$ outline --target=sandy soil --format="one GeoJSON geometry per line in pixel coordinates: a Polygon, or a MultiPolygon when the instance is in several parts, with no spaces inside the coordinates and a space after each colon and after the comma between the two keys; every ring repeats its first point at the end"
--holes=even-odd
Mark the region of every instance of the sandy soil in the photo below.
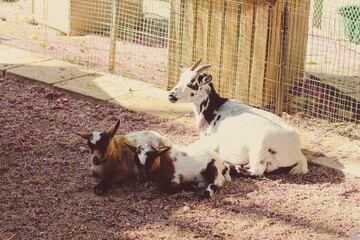
{"type": "MultiPolygon", "coordinates": [[[[149,129],[155,130],[170,137],[176,143],[194,141],[197,137],[194,130],[177,123],[120,108],[98,105],[94,102],[78,99],[34,85],[29,85],[13,80],[0,78],[0,167],[0,239],[187,239],[193,238],[208,239],[343,239],[360,237],[360,178],[352,175],[346,175],[338,170],[310,163],[308,174],[301,176],[290,176],[287,169],[268,174],[264,180],[238,178],[227,184],[210,200],[199,203],[197,199],[201,192],[183,192],[172,195],[167,195],[160,192],[156,185],[131,182],[124,183],[113,189],[106,195],[99,198],[90,191],[97,181],[91,176],[88,160],[90,154],[84,141],[74,134],[74,130],[88,131],[101,130],[113,124],[116,119],[121,119],[120,134],[136,130],[149,129]],[[69,102],[62,102],[63,98],[68,98],[69,102]]],[[[328,133],[324,135],[320,130],[307,129],[309,137],[303,137],[306,155],[311,159],[335,154],[336,150],[324,149],[330,144],[325,141],[337,137],[328,133]]],[[[356,160],[360,154],[354,149],[344,147],[336,157],[341,160],[347,156],[356,160]]],[[[344,138],[340,145],[355,146],[357,142],[344,138]]]]}

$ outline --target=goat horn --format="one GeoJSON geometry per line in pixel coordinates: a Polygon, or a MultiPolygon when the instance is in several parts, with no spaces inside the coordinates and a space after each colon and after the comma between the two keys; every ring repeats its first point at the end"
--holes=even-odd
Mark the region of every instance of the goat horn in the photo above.
{"type": "Polygon", "coordinates": [[[190,69],[192,70],[190,71],[193,71],[197,68],[200,63],[202,59],[200,59],[192,65],[190,69]]]}
{"type": "Polygon", "coordinates": [[[212,66],[212,64],[208,64],[210,65],[206,65],[200,66],[200,67],[196,69],[196,72],[199,74],[212,66]]]}

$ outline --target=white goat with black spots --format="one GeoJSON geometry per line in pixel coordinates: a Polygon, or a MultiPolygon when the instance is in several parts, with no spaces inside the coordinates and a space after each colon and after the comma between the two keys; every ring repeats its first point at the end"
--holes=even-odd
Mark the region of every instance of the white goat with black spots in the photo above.
{"type": "Polygon", "coordinates": [[[137,155],[139,166],[138,165],[140,178],[153,180],[161,185],[163,191],[167,193],[175,193],[184,189],[191,189],[194,187],[203,187],[207,185],[207,187],[200,200],[211,197],[214,193],[218,192],[220,187],[227,181],[231,181],[230,172],[230,166],[220,159],[217,153],[202,146],[194,144],[183,146],[164,147],[158,148],[150,144],[145,144],[137,147],[130,143],[125,142],[137,155]]]}
{"type": "Polygon", "coordinates": [[[291,174],[304,174],[308,172],[307,160],[301,151],[300,144],[300,139],[298,133],[281,118],[269,112],[251,107],[225,98],[221,98],[216,92],[211,82],[212,76],[201,72],[203,72],[212,66],[208,65],[198,67],[201,59],[188,68],[180,67],[183,72],[178,83],[169,93],[169,99],[172,103],[179,102],[193,103],[193,108],[196,118],[198,131],[203,142],[212,149],[218,152],[220,156],[224,161],[237,165],[243,165],[247,164],[251,175],[257,176],[261,176],[265,171],[269,172],[282,167],[289,167],[295,165],[290,171],[291,174]]]}

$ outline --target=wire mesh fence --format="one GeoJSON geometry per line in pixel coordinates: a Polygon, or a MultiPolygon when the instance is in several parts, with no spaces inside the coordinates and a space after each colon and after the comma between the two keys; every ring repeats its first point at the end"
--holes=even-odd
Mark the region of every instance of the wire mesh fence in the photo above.
{"type": "Polygon", "coordinates": [[[89,66],[100,71],[110,71],[123,76],[148,82],[161,86],[166,85],[166,74],[168,26],[169,2],[164,1],[134,0],[121,0],[117,1],[107,0],[71,0],[62,1],[40,0],[21,0],[17,1],[0,1],[0,31],[2,43],[49,55],[71,63],[89,66]]]}
{"type": "Polygon", "coordinates": [[[294,103],[298,106],[292,111],[295,112],[301,110],[311,116],[318,118],[340,123],[351,122],[357,124],[352,130],[350,129],[344,134],[353,136],[358,139],[360,134],[359,124],[360,118],[360,42],[359,28],[360,26],[360,3],[356,0],[334,1],[313,0],[311,5],[308,38],[308,43],[305,66],[304,81],[293,88],[293,92],[289,92],[289,106],[294,103]]]}
{"type": "Polygon", "coordinates": [[[40,0],[2,0],[0,4],[0,34],[2,43],[46,54],[65,61],[91,67],[101,71],[109,71],[115,74],[152,83],[160,87],[170,89],[177,83],[180,73],[177,64],[188,65],[201,57],[204,63],[214,64],[208,72],[213,75],[214,85],[222,96],[236,99],[247,104],[272,111],[279,114],[284,111],[293,114],[300,113],[303,119],[320,119],[319,123],[331,126],[346,125],[347,129],[343,134],[359,139],[360,105],[360,6],[357,0],[336,1],[332,0],[135,0],[70,0],[62,1],[40,0]]]}

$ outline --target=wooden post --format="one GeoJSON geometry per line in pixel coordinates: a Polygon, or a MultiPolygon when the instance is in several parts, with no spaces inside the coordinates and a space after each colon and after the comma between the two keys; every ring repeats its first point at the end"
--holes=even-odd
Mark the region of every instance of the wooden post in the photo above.
{"type": "Polygon", "coordinates": [[[276,99],[277,104],[276,105],[275,112],[278,116],[282,114],[283,107],[283,103],[284,85],[286,73],[286,61],[287,41],[288,20],[288,4],[287,0],[285,0],[282,25],[282,47],[281,52],[282,50],[281,63],[281,70],[280,77],[277,84],[276,99]]]}
{"type": "Polygon", "coordinates": [[[283,14],[284,5],[284,1],[278,1],[275,6],[270,7],[270,12],[269,33],[267,47],[267,56],[265,73],[264,84],[264,95],[263,99],[264,103],[263,105],[269,109],[274,110],[276,104],[275,101],[276,96],[277,82],[281,66],[280,62],[281,58],[281,46],[282,34],[281,27],[283,14]]]}
{"type": "Polygon", "coordinates": [[[221,95],[221,87],[220,82],[221,74],[220,76],[221,61],[221,57],[219,57],[223,54],[221,51],[223,22],[223,17],[224,5],[223,0],[210,0],[210,11],[208,35],[210,37],[206,40],[208,41],[207,48],[207,61],[213,65],[207,72],[213,76],[213,83],[215,88],[219,89],[221,95]]]}
{"type": "Polygon", "coordinates": [[[255,1],[256,5],[255,7],[254,20],[254,27],[252,39],[253,39],[252,53],[251,76],[250,80],[249,99],[249,105],[259,107],[263,107],[263,92],[265,72],[266,59],[268,34],[268,26],[270,6],[269,4],[262,1],[255,1]]]}
{"type": "MultiPolygon", "coordinates": [[[[305,64],[306,49],[307,39],[307,30],[309,22],[309,18],[310,0],[293,0],[291,1],[286,1],[286,14],[287,12],[286,21],[286,38],[283,42],[287,45],[282,47],[282,49],[287,52],[283,53],[281,75],[281,87],[282,95],[277,95],[278,111],[280,111],[280,101],[283,101],[284,94],[289,92],[292,86],[296,86],[299,82],[304,80],[305,64]]],[[[285,7],[284,10],[285,13],[285,7]]],[[[282,112],[282,106],[281,109],[282,112]]]]}
{"type": "Polygon", "coordinates": [[[119,2],[119,0],[113,0],[112,3],[111,26],[110,24],[110,37],[111,41],[110,42],[109,61],[108,71],[113,74],[115,65],[116,45],[116,33],[115,35],[116,29],[116,22],[118,10],[119,2]]]}
{"type": "Polygon", "coordinates": [[[185,22],[184,16],[185,0],[173,0],[170,2],[171,6],[170,12],[169,33],[169,37],[168,70],[167,77],[168,79],[167,90],[169,90],[176,85],[179,79],[180,75],[180,71],[178,65],[181,61],[182,52],[184,43],[184,20],[185,22]]]}
{"type": "Polygon", "coordinates": [[[240,16],[239,11],[241,11],[241,3],[237,1],[225,1],[224,16],[224,25],[222,33],[223,37],[222,50],[221,82],[222,96],[229,98],[234,98],[235,93],[236,72],[238,58],[237,54],[239,46],[239,41],[237,40],[239,37],[240,31],[239,27],[240,23],[240,16]]]}
{"type": "Polygon", "coordinates": [[[203,60],[202,64],[208,63],[207,62],[207,49],[208,39],[210,36],[208,31],[209,27],[210,2],[209,0],[197,0],[199,1],[197,11],[196,32],[196,38],[195,47],[194,60],[199,60],[197,59],[202,58],[203,60]]]}
{"type": "Polygon", "coordinates": [[[237,41],[238,41],[238,49],[237,54],[238,62],[236,68],[236,80],[235,95],[236,99],[245,104],[249,104],[249,85],[251,69],[251,63],[252,35],[254,20],[254,8],[253,0],[246,0],[242,2],[241,10],[237,11],[241,14],[240,19],[239,28],[240,30],[237,41]]]}

